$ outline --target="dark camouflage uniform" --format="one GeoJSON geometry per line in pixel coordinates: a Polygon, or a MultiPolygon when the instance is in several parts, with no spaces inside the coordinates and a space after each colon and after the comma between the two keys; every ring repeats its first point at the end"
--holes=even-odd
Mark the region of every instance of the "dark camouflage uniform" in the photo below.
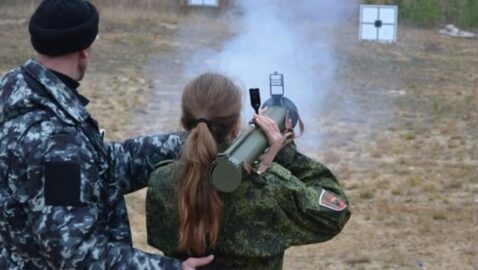
{"type": "MultiPolygon", "coordinates": [[[[347,198],[333,173],[324,166],[297,152],[295,145],[291,144],[282,149],[274,162],[262,176],[263,185],[247,176],[236,191],[222,194],[224,206],[224,220],[218,236],[217,247],[207,250],[216,257],[211,264],[201,269],[281,269],[285,250],[290,246],[314,243],[329,240],[340,232],[350,216],[347,198]],[[321,204],[327,196],[330,208],[321,204]]],[[[173,176],[177,167],[177,163],[165,162],[150,177],[147,198],[147,229],[149,244],[163,251],[166,255],[184,259],[187,255],[179,253],[175,250],[177,243],[177,233],[176,180],[173,176]]]]}
{"type": "Polygon", "coordinates": [[[180,269],[180,262],[174,259],[146,253],[133,248],[123,194],[145,187],[147,177],[156,162],[176,157],[180,147],[180,138],[176,135],[168,135],[134,138],[121,143],[104,144],[95,122],[80,103],[79,97],[52,73],[33,60],[29,60],[24,65],[9,72],[0,82],[0,269],[180,269]],[[43,90],[27,85],[24,76],[25,72],[42,85],[43,90]]]}

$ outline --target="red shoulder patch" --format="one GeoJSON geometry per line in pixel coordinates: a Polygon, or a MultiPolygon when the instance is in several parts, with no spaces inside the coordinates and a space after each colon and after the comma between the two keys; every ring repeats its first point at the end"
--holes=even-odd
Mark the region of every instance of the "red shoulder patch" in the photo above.
{"type": "Polygon", "coordinates": [[[319,198],[319,205],[331,209],[335,211],[340,211],[344,210],[347,206],[347,205],[343,200],[339,198],[334,194],[325,190],[322,190],[322,191],[319,198]]]}

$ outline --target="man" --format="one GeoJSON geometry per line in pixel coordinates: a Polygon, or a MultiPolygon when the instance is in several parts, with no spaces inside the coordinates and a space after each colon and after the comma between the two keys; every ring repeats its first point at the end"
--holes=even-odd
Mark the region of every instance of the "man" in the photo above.
{"type": "MultiPolygon", "coordinates": [[[[181,144],[179,137],[172,134],[168,135],[134,138],[121,143],[107,144],[103,142],[96,123],[85,109],[88,100],[77,92],[78,83],[84,76],[91,53],[90,46],[97,36],[99,19],[95,6],[84,0],[44,0],[32,16],[29,25],[32,46],[39,53],[37,61],[30,59],[23,65],[10,71],[0,82],[0,269],[181,269],[181,263],[174,259],[146,253],[133,248],[123,194],[137,190],[146,186],[147,177],[153,165],[163,160],[173,158],[178,154],[181,144]]],[[[212,257],[197,259],[188,259],[182,265],[183,269],[190,269],[210,262],[212,257]]]]}

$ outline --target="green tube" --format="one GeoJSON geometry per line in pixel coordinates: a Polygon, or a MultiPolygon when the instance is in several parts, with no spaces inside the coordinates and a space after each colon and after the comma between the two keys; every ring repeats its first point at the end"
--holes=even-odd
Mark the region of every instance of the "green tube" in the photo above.
{"type": "MultiPolygon", "coordinates": [[[[229,148],[219,155],[213,163],[210,172],[210,181],[219,190],[223,192],[232,192],[239,186],[242,180],[242,167],[244,163],[251,164],[262,154],[268,146],[267,140],[262,130],[254,125],[251,125],[236,138],[229,148]]],[[[285,119],[287,112],[287,108],[279,106],[271,106],[264,114],[276,122],[281,132],[285,129],[285,119]]]]}

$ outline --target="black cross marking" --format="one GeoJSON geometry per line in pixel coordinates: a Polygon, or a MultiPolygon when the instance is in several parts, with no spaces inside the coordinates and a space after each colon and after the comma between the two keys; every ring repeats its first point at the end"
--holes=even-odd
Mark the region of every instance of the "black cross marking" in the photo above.
{"type": "MultiPolygon", "coordinates": [[[[383,7],[376,7],[378,8],[378,19],[374,22],[362,22],[362,25],[374,25],[377,31],[377,40],[380,40],[380,31],[379,31],[382,26],[386,25],[390,26],[394,26],[396,24],[390,23],[385,23],[381,20],[379,18],[380,18],[380,14],[381,10],[383,7]]],[[[385,8],[388,9],[390,8],[385,8]]]]}

